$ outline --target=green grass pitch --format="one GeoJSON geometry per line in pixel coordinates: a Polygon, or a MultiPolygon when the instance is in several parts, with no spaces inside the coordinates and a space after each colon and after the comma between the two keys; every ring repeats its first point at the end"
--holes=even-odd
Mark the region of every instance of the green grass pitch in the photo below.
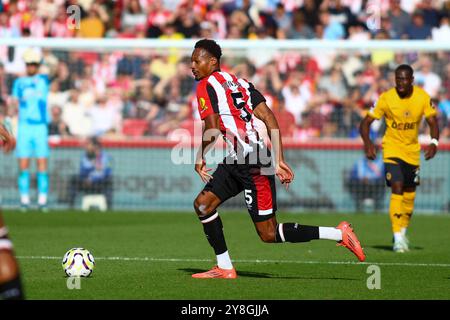
{"type": "Polygon", "coordinates": [[[105,213],[68,211],[44,213],[33,212],[25,213],[5,210],[4,216],[12,237],[21,268],[26,297],[30,299],[187,299],[191,300],[216,299],[244,299],[267,300],[290,299],[450,299],[450,216],[435,216],[417,215],[413,217],[409,233],[412,249],[409,253],[397,254],[391,251],[391,237],[389,217],[385,214],[365,214],[355,215],[278,213],[278,222],[297,222],[308,225],[336,226],[342,219],[351,222],[366,251],[367,261],[360,264],[346,248],[338,247],[331,241],[317,241],[295,244],[266,244],[260,241],[249,216],[244,212],[221,212],[228,248],[239,276],[236,280],[211,279],[203,280],[190,278],[192,273],[208,269],[215,264],[214,254],[206,240],[200,223],[194,214],[175,212],[109,212],[105,213]],[[91,277],[81,279],[81,289],[69,290],[61,262],[64,252],[73,247],[89,248],[96,260],[96,267],[91,277]],[[369,290],[367,286],[368,268],[372,264],[380,267],[381,289],[369,290]]]}

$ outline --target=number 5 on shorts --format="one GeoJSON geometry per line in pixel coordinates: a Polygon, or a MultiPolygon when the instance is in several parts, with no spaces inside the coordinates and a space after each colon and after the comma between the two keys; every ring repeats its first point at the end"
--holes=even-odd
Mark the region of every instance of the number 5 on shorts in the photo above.
{"type": "Polygon", "coordinates": [[[245,200],[247,204],[248,207],[251,207],[252,202],[253,204],[253,199],[251,194],[252,192],[253,191],[249,189],[245,189],[244,191],[245,195],[245,200]]]}

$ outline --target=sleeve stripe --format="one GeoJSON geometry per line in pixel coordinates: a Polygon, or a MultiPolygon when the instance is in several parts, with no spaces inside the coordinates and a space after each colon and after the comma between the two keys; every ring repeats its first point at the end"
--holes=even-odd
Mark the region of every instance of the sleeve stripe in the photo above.
{"type": "Polygon", "coordinates": [[[209,98],[211,102],[211,105],[215,113],[219,113],[218,101],[217,94],[214,88],[208,83],[206,85],[206,90],[208,94],[209,98]]]}

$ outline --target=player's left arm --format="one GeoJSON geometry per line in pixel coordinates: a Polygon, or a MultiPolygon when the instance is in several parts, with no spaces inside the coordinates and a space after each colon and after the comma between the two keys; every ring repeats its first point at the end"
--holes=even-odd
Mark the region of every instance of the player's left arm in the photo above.
{"type": "Polygon", "coordinates": [[[425,151],[425,159],[427,160],[431,159],[436,155],[439,137],[439,129],[438,120],[435,114],[432,116],[426,117],[426,120],[429,126],[430,130],[431,142],[427,147],[425,151]]]}
{"type": "Polygon", "coordinates": [[[428,160],[433,158],[437,152],[437,149],[439,137],[439,129],[437,115],[437,109],[432,99],[426,94],[423,99],[424,106],[423,113],[425,117],[430,129],[431,143],[426,147],[425,154],[425,159],[428,160]]]}
{"type": "Polygon", "coordinates": [[[196,159],[195,167],[195,171],[199,174],[203,182],[208,182],[212,177],[209,173],[212,169],[206,167],[205,157],[207,153],[214,145],[220,135],[220,116],[216,113],[212,113],[204,118],[204,126],[202,136],[202,143],[201,147],[198,151],[196,159]]]}
{"type": "Polygon", "coordinates": [[[272,149],[274,153],[275,164],[276,174],[280,180],[282,184],[286,184],[286,189],[294,178],[294,174],[292,170],[289,166],[284,159],[284,154],[282,140],[280,132],[279,125],[272,111],[265,102],[261,102],[253,109],[253,114],[265,124],[270,139],[272,143],[272,149]]]}

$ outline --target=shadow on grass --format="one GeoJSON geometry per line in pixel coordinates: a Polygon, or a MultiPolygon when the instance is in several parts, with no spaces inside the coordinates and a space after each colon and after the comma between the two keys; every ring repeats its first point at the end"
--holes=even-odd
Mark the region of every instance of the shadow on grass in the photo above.
{"type": "MultiPolygon", "coordinates": [[[[373,246],[366,246],[367,248],[371,248],[379,250],[392,251],[393,251],[393,249],[392,245],[375,245],[373,246]]],[[[425,249],[423,247],[415,246],[410,246],[409,249],[412,250],[421,250],[425,249]]]]}
{"type": "MultiPolygon", "coordinates": [[[[238,277],[255,278],[278,279],[294,279],[317,280],[343,280],[356,281],[360,281],[360,279],[352,278],[330,277],[312,277],[290,276],[285,276],[275,275],[267,273],[254,272],[248,271],[238,271],[238,277]]],[[[189,268],[181,268],[177,270],[179,270],[191,274],[203,272],[207,271],[203,269],[189,268]]]]}

